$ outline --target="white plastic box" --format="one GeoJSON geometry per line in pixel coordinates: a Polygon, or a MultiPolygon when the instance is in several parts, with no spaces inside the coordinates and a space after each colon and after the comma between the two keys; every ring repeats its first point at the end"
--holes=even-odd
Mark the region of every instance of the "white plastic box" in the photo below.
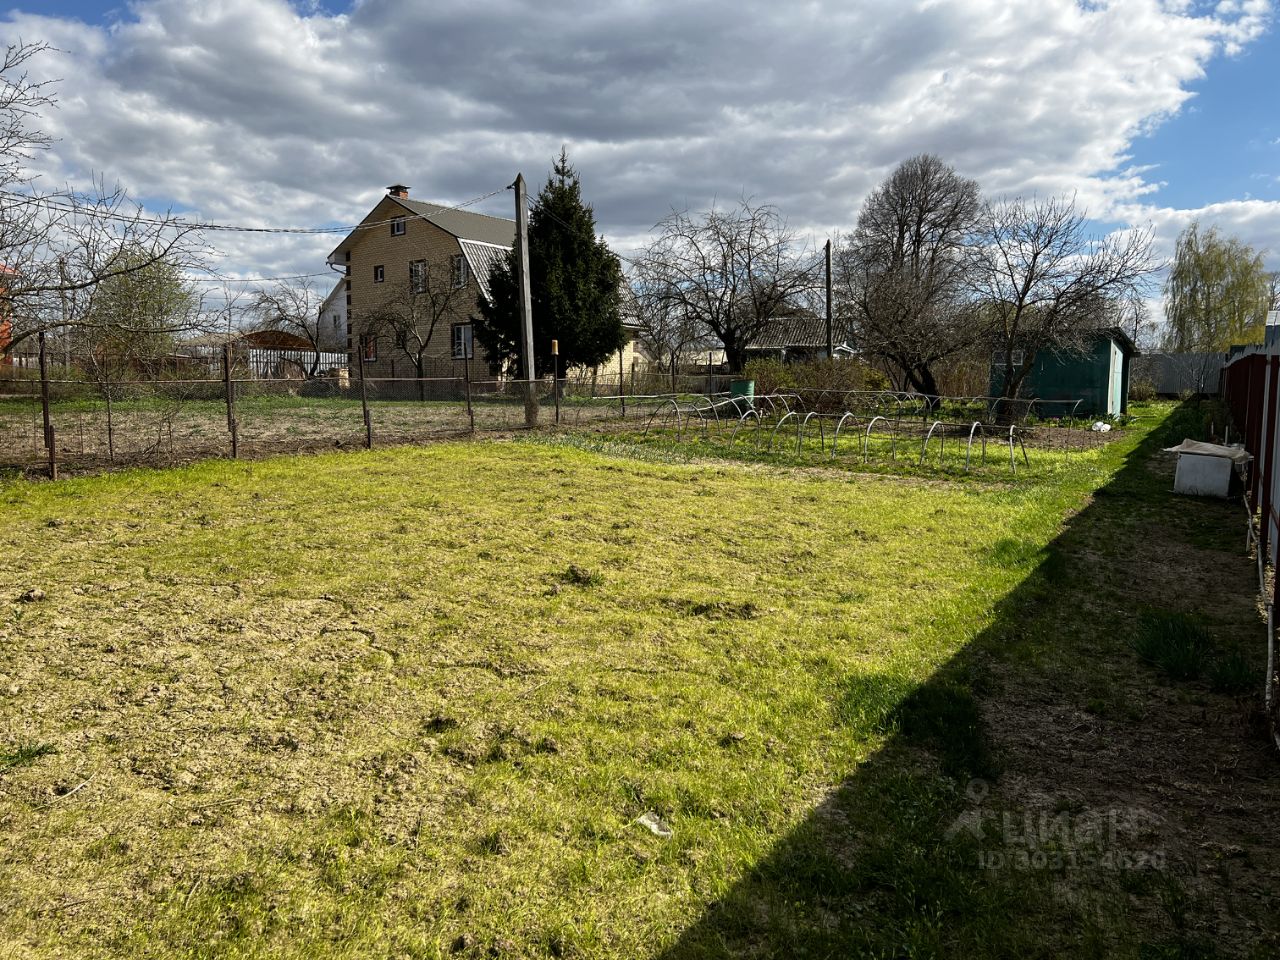
{"type": "Polygon", "coordinates": [[[1174,492],[1180,494],[1225,498],[1229,496],[1234,466],[1232,460],[1225,457],[1219,456],[1179,453],[1176,467],[1174,492]]]}

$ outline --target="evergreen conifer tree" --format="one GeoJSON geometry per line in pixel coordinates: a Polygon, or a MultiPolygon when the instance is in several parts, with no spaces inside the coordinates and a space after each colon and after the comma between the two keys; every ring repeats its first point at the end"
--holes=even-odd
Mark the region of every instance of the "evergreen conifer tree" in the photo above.
{"type": "MultiPolygon", "coordinates": [[[[599,366],[627,342],[621,320],[622,276],[619,260],[596,233],[593,209],[582,202],[580,180],[564,149],[531,207],[528,230],[535,369],[538,376],[552,373],[551,340],[559,341],[560,376],[571,366],[599,366]]],[[[493,272],[490,279],[492,303],[480,297],[474,336],[494,356],[508,362],[510,370],[520,377],[521,331],[514,250],[493,272]]]]}

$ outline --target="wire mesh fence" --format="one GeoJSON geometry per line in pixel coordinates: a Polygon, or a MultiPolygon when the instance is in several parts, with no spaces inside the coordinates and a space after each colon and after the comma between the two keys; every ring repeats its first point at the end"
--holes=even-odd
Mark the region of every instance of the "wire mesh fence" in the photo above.
{"type": "MultiPolygon", "coordinates": [[[[413,443],[454,435],[526,429],[530,424],[528,383],[489,376],[474,378],[466,367],[453,377],[360,378],[359,367],[318,378],[266,378],[228,352],[220,364],[196,371],[165,369],[108,369],[91,358],[47,360],[42,376],[39,365],[0,366],[0,468],[57,475],[58,470],[92,470],[117,465],[165,465],[216,456],[253,457],[282,453],[413,443]]],[[[553,381],[548,378],[531,385],[539,424],[575,425],[637,418],[669,397],[715,394],[727,390],[730,378],[723,375],[587,375],[553,381]]]]}

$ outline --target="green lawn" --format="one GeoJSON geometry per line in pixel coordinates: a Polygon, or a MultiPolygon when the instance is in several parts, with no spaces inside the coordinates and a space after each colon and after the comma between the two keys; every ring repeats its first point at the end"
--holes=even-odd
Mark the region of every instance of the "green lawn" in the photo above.
{"type": "MultiPolygon", "coordinates": [[[[2,487],[0,598],[0,955],[403,957],[454,955],[638,957],[719,955],[734,938],[706,920],[810,825],[826,800],[900,734],[943,743],[925,781],[885,774],[863,827],[886,816],[907,844],[913,827],[891,813],[902,798],[938,794],[944,814],[969,776],[995,776],[964,677],[923,701],[910,695],[976,638],[1000,628],[1014,593],[1043,587],[1054,573],[1046,549],[1067,514],[1113,477],[1168,409],[1158,408],[1116,442],[1030,476],[947,482],[713,460],[688,463],[667,447],[591,441],[463,443],[149,471],[2,487]]],[[[941,913],[962,898],[1012,944],[1019,884],[956,871],[940,888],[879,861],[860,885],[917,884],[918,898],[836,918],[761,905],[753,942],[808,944],[814,955],[928,955],[941,913]]],[[[803,858],[787,867],[794,882],[831,883],[829,862],[805,879],[803,858]]]]}

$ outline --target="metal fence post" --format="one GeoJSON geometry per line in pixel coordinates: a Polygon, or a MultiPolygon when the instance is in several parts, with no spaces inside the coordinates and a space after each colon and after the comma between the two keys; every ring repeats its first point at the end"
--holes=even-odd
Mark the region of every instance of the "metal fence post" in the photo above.
{"type": "Polygon", "coordinates": [[[368,403],[364,364],[364,345],[362,340],[358,354],[358,368],[360,384],[362,411],[366,435],[366,449],[372,449],[372,433],[371,418],[368,403]]]}
{"type": "Polygon", "coordinates": [[[58,480],[55,434],[51,418],[50,401],[50,386],[48,372],[46,341],[46,335],[43,329],[38,332],[39,362],[44,437],[48,458],[48,465],[50,480],[58,480]]]}
{"type": "Polygon", "coordinates": [[[233,459],[238,458],[238,426],[235,414],[234,385],[231,374],[231,345],[228,341],[224,344],[223,357],[223,371],[225,400],[227,413],[227,422],[231,440],[231,450],[233,459]]]}
{"type": "Polygon", "coordinates": [[[558,359],[558,339],[553,339],[551,343],[552,362],[553,370],[553,390],[555,405],[555,423],[558,425],[561,419],[560,400],[560,375],[558,359]]]}

